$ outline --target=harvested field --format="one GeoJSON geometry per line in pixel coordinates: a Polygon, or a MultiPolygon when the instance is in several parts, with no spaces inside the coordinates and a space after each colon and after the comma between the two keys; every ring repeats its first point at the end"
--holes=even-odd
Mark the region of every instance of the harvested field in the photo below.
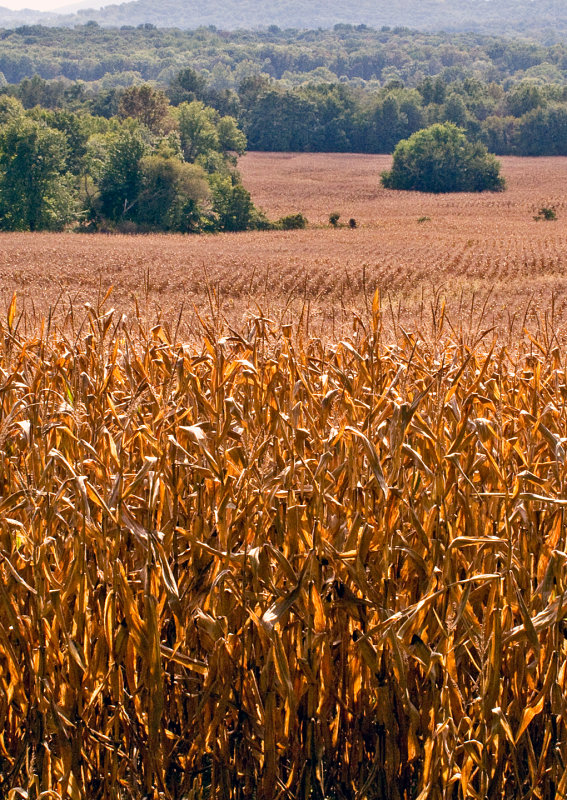
{"type": "Polygon", "coordinates": [[[298,311],[307,301],[311,332],[330,335],[350,324],[352,309],[364,309],[377,286],[386,304],[392,303],[391,318],[412,326],[428,317],[432,297],[446,296],[449,309],[467,309],[473,294],[480,309],[486,299],[484,323],[499,323],[508,332],[510,314],[523,314],[530,299],[532,310],[547,309],[553,295],[557,324],[567,320],[565,277],[567,270],[567,159],[501,159],[509,190],[500,194],[438,196],[386,191],[379,188],[379,174],[391,163],[388,156],[262,154],[252,153],[239,162],[245,185],[271,218],[301,210],[312,224],[306,231],[249,233],[194,237],[159,235],[140,236],[9,234],[0,236],[0,284],[7,301],[17,289],[30,315],[42,315],[59,300],[59,308],[81,304],[114,286],[112,302],[120,308],[131,309],[133,296],[151,316],[160,310],[165,316],[176,315],[184,303],[184,328],[193,326],[192,304],[209,307],[208,287],[215,290],[214,308],[237,325],[255,300],[265,313],[279,319],[287,308],[298,311]],[[358,229],[330,229],[327,216],[334,211],[341,213],[341,221],[356,218],[358,229]],[[555,206],[557,222],[536,222],[533,218],[542,206],[555,206]]]}

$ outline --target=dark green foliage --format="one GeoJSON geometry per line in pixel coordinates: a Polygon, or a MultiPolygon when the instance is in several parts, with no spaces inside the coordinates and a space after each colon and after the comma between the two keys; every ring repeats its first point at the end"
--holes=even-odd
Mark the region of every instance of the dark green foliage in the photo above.
{"type": "Polygon", "coordinates": [[[232,119],[226,118],[219,119],[217,112],[197,101],[180,105],[178,117],[179,133],[171,134],[152,147],[143,133],[144,128],[123,129],[111,141],[100,179],[98,199],[94,206],[101,219],[116,223],[130,222],[143,230],[161,230],[183,232],[197,232],[203,230],[239,231],[264,226],[264,220],[254,207],[250,195],[240,182],[239,176],[233,169],[233,150],[223,155],[223,148],[231,146],[243,152],[245,140],[232,119]]]}
{"type": "Polygon", "coordinates": [[[4,230],[60,230],[72,218],[75,211],[65,172],[66,143],[64,134],[32,119],[22,116],[9,122],[0,132],[0,228],[4,230]]]}
{"type": "Polygon", "coordinates": [[[302,229],[306,228],[308,221],[302,213],[295,213],[280,218],[276,224],[276,226],[283,230],[289,230],[302,229]]]}
{"type": "MultiPolygon", "coordinates": [[[[6,230],[61,229],[73,221],[80,221],[85,230],[172,231],[180,232],[233,231],[270,227],[269,220],[256,209],[235,168],[237,157],[245,152],[246,138],[233,117],[221,114],[201,101],[183,102],[174,110],[164,93],[149,86],[143,85],[122,91],[117,108],[119,115],[108,118],[64,109],[50,110],[37,106],[27,112],[20,101],[9,95],[0,96],[0,228],[6,230]]],[[[68,94],[75,99],[81,95],[78,91],[68,94]]]]}
{"type": "Polygon", "coordinates": [[[246,230],[255,227],[254,209],[249,192],[239,183],[235,183],[231,177],[215,177],[211,182],[213,211],[217,218],[217,225],[219,230],[233,232],[246,230]]]}
{"type": "Polygon", "coordinates": [[[25,109],[30,109],[39,104],[45,108],[56,108],[61,106],[64,101],[64,88],[63,83],[44,80],[36,74],[29,78],[24,78],[19,85],[17,95],[25,109]]]}
{"type": "Polygon", "coordinates": [[[545,220],[546,221],[557,221],[557,216],[556,209],[553,207],[542,207],[534,218],[537,221],[545,220]]]}
{"type": "MultiPolygon", "coordinates": [[[[391,153],[398,144],[433,124],[453,123],[466,133],[466,169],[436,155],[424,176],[433,191],[444,191],[447,184],[467,191],[501,187],[496,161],[485,152],[520,155],[567,155],[567,44],[559,42],[550,46],[477,35],[424,34],[402,28],[375,31],[364,26],[338,25],[332,30],[301,32],[272,27],[263,31],[226,33],[204,28],[193,32],[128,27],[118,33],[91,25],[70,30],[30,26],[2,33],[0,53],[0,134],[8,149],[2,155],[3,204],[0,225],[6,228],[61,228],[74,218],[107,227],[129,225],[134,229],[191,231],[267,228],[271,223],[255,209],[234,168],[248,143],[251,149],[391,153]],[[7,134],[22,119],[38,124],[38,140],[60,153],[56,160],[40,155],[28,174],[21,166],[37,146],[24,136],[13,159],[8,154],[16,141],[7,134]]],[[[385,180],[402,179],[393,172],[385,180]]]]}
{"type": "Polygon", "coordinates": [[[202,228],[204,221],[200,206],[209,196],[209,188],[204,170],[196,165],[184,163],[174,157],[166,158],[156,155],[143,157],[140,163],[141,179],[141,186],[137,202],[133,210],[133,218],[139,225],[148,229],[181,232],[197,232],[202,228]]]}
{"type": "Polygon", "coordinates": [[[109,156],[104,169],[100,183],[100,194],[99,207],[101,215],[108,220],[116,222],[127,219],[134,219],[136,214],[135,206],[138,202],[143,180],[141,165],[141,159],[147,152],[148,148],[141,135],[138,131],[123,130],[118,136],[110,147],[109,156]]]}
{"type": "Polygon", "coordinates": [[[240,88],[240,97],[246,81],[293,77],[294,82],[354,80],[358,82],[378,80],[384,85],[394,86],[396,81],[406,86],[419,87],[425,104],[445,102],[446,86],[453,81],[470,77],[502,83],[531,83],[531,76],[525,71],[552,67],[559,71],[559,79],[544,78],[546,84],[565,77],[567,45],[560,37],[554,45],[528,46],[529,58],[518,58],[521,43],[479,34],[422,33],[403,29],[385,31],[345,26],[306,33],[295,31],[219,32],[208,28],[195,31],[129,29],[120,31],[80,27],[73,29],[40,29],[41,35],[29,36],[20,30],[3,32],[0,53],[0,69],[9,83],[16,84],[24,79],[41,78],[22,86],[22,101],[29,107],[39,103],[52,106],[68,102],[66,82],[51,80],[59,76],[71,81],[100,82],[96,89],[127,86],[120,76],[131,82],[156,81],[169,87],[169,95],[174,106],[184,101],[200,100],[217,108],[221,114],[235,114],[235,109],[220,109],[216,102],[228,102],[224,90],[240,88]],[[328,78],[322,78],[317,70],[327,70],[328,78]]]}
{"type": "Polygon", "coordinates": [[[202,74],[189,67],[179,71],[169,84],[168,93],[169,98],[172,104],[176,106],[184,102],[190,103],[196,100],[204,100],[207,85],[206,81],[202,74]]]}
{"type": "Polygon", "coordinates": [[[444,121],[451,122],[460,127],[465,128],[469,118],[467,107],[463,98],[460,94],[452,93],[447,99],[442,108],[442,114],[444,121]]]}
{"type": "Polygon", "coordinates": [[[463,131],[452,123],[438,123],[412,135],[409,139],[399,142],[395,149],[392,169],[382,174],[382,183],[385,188],[439,193],[448,192],[462,192],[499,191],[504,188],[504,182],[499,173],[499,163],[481,143],[468,141],[463,131]]]}
{"type": "Polygon", "coordinates": [[[329,215],[329,222],[332,227],[337,227],[339,222],[340,216],[339,212],[334,212],[329,215]]]}
{"type": "Polygon", "coordinates": [[[502,117],[493,115],[486,118],[483,123],[480,134],[480,139],[486,146],[489,151],[502,155],[509,155],[518,151],[517,143],[518,141],[518,121],[513,117],[508,116],[502,117]]]}
{"type": "MultiPolygon", "coordinates": [[[[341,24],[331,29],[304,32],[274,27],[261,31],[219,31],[209,28],[185,31],[128,26],[119,32],[86,26],[69,29],[28,27],[2,33],[0,70],[11,84],[1,90],[19,99],[27,109],[40,105],[51,110],[84,111],[109,119],[118,114],[133,116],[158,133],[170,124],[171,107],[164,118],[147,113],[143,103],[129,103],[143,93],[163,99],[161,86],[175,107],[198,101],[217,111],[220,117],[234,117],[248,138],[250,149],[391,153],[398,141],[433,123],[450,121],[465,129],[469,139],[483,141],[491,151],[503,154],[563,154],[567,147],[560,111],[567,107],[567,43],[549,34],[546,45],[467,33],[423,33],[400,27],[386,30],[341,24]]],[[[485,16],[495,4],[480,0],[485,16]]],[[[210,162],[210,149],[203,157],[210,162]]]]}
{"type": "Polygon", "coordinates": [[[520,117],[537,108],[546,105],[546,101],[545,94],[540,87],[533,83],[520,83],[513,87],[506,97],[506,107],[510,115],[516,117],[520,117]]]}
{"type": "Polygon", "coordinates": [[[538,156],[548,155],[555,156],[567,156],[567,105],[552,104],[545,108],[537,108],[522,117],[517,126],[516,138],[517,148],[522,154],[538,156]]]}
{"type": "Polygon", "coordinates": [[[299,151],[311,149],[310,142],[316,122],[316,105],[300,93],[298,93],[271,88],[259,95],[254,105],[246,109],[244,116],[246,133],[251,148],[267,151],[299,151]]]}

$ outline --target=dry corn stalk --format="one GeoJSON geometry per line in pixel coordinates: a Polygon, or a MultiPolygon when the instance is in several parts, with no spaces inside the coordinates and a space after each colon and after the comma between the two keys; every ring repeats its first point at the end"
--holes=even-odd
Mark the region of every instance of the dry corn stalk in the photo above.
{"type": "Polygon", "coordinates": [[[563,798],[567,795],[566,674],[566,368],[562,351],[536,340],[525,353],[482,352],[457,341],[380,343],[380,307],[376,298],[369,332],[327,348],[257,318],[246,332],[216,340],[204,334],[201,353],[181,347],[161,323],[136,337],[111,313],[90,309],[81,332],[20,336],[14,303],[2,328],[0,368],[0,795],[13,798],[292,798],[563,798]]]}

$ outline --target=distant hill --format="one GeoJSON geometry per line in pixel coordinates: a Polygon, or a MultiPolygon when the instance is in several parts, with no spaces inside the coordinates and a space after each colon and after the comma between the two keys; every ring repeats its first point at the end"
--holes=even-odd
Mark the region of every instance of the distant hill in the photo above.
{"type": "Polygon", "coordinates": [[[189,29],[211,25],[224,30],[253,29],[274,25],[284,28],[328,28],[338,24],[365,24],[373,27],[402,26],[425,30],[472,31],[488,34],[522,35],[538,38],[559,37],[567,33],[567,3],[563,0],[396,0],[360,0],[350,3],[339,0],[277,0],[273,3],[262,0],[191,0],[140,0],[99,8],[95,0],[91,9],[80,8],[74,13],[59,14],[30,11],[11,11],[0,7],[0,26],[9,27],[25,24],[35,24],[71,26],[91,21],[106,27],[152,24],[158,27],[174,27],[189,29]]]}
{"type": "Polygon", "coordinates": [[[61,0],[61,7],[55,12],[43,12],[26,8],[18,10],[13,10],[0,6],[0,27],[7,28],[13,28],[18,26],[38,24],[54,26],[70,26],[84,22],[83,16],[79,17],[77,13],[89,9],[89,16],[98,14],[102,7],[109,4],[109,0],[77,0],[77,2],[67,2],[61,0]]]}

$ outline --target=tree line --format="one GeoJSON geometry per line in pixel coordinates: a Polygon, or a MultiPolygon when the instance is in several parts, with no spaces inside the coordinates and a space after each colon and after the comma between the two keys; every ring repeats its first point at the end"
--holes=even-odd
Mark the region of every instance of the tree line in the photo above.
{"type": "Polygon", "coordinates": [[[0,230],[60,230],[73,223],[79,230],[158,231],[196,232],[234,231],[269,226],[268,221],[254,206],[236,168],[237,156],[245,151],[246,139],[233,117],[225,115],[197,100],[171,107],[164,93],[147,86],[129,88],[122,94],[117,114],[107,118],[82,111],[36,107],[27,111],[18,99],[7,94],[0,97],[0,230]]]}
{"type": "Polygon", "coordinates": [[[164,92],[172,107],[197,100],[215,109],[222,116],[233,116],[247,136],[250,149],[263,150],[349,151],[367,153],[392,152],[397,142],[432,124],[450,122],[464,128],[469,138],[483,143],[496,154],[563,155],[567,152],[567,43],[559,41],[546,43],[473,34],[422,33],[402,28],[374,30],[366,27],[341,24],[330,30],[306,31],[281,30],[275,26],[263,31],[219,31],[208,27],[190,31],[156,29],[152,24],[109,31],[90,23],[71,30],[34,25],[0,33],[0,91],[18,99],[27,111],[37,106],[52,110],[62,109],[108,118],[118,115],[122,96],[130,87],[147,84],[164,92]]]}
{"type": "Polygon", "coordinates": [[[446,81],[469,78],[502,83],[527,79],[544,83],[567,83],[567,43],[557,30],[542,40],[512,39],[474,33],[427,33],[401,27],[377,29],[343,24],[324,30],[283,30],[274,25],[263,31],[226,31],[206,27],[195,30],[159,29],[151,25],[124,25],[120,28],[107,29],[90,22],[73,28],[55,28],[28,24],[11,30],[0,30],[0,70],[9,84],[38,75],[47,80],[80,80],[96,89],[128,86],[134,82],[154,81],[165,87],[180,69],[190,66],[202,74],[215,89],[236,89],[247,76],[260,75],[293,86],[303,83],[342,81],[359,86],[383,84],[395,79],[413,88],[428,77],[442,76],[446,81]]]}
{"type": "Polygon", "coordinates": [[[494,82],[486,83],[473,79],[450,81],[427,78],[415,88],[408,88],[399,81],[392,81],[376,90],[363,92],[341,84],[318,84],[289,89],[258,78],[245,80],[240,88],[238,115],[251,149],[273,151],[301,150],[317,152],[328,151],[367,153],[391,153],[399,141],[432,124],[450,122],[464,129],[469,139],[485,144],[490,151],[500,155],[567,155],[567,86],[555,85],[540,86],[528,81],[515,84],[507,90],[494,82]]]}
{"type": "MultiPolygon", "coordinates": [[[[188,67],[176,73],[162,91],[148,84],[91,92],[80,82],[45,81],[37,76],[0,89],[0,94],[15,98],[28,110],[38,107],[55,111],[65,110],[107,119],[123,116],[133,90],[136,96],[161,97],[174,117],[181,104],[198,101],[215,110],[220,118],[233,117],[246,136],[249,149],[264,151],[286,151],[391,153],[399,141],[432,124],[450,122],[464,129],[469,140],[480,142],[497,155],[567,155],[567,84],[539,84],[526,80],[506,86],[473,78],[449,80],[441,76],[425,79],[414,88],[396,79],[383,86],[361,88],[343,83],[310,83],[293,88],[260,75],[244,78],[237,91],[216,89],[203,73],[188,67]]],[[[141,121],[146,122],[144,112],[139,111],[141,121]]]]}

